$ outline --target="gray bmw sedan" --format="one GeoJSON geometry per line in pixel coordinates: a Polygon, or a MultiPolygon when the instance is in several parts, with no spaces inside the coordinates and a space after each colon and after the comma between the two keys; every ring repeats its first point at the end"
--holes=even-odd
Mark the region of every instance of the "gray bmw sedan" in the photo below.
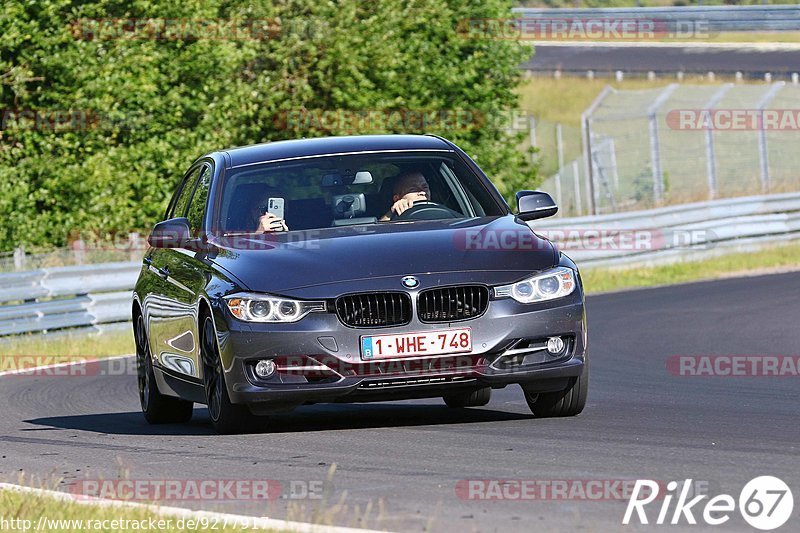
{"type": "Polygon", "coordinates": [[[436,136],[382,135],[283,141],[213,152],[198,159],[189,168],[160,221],[154,228],[134,293],[132,311],[137,353],[138,387],[143,414],[149,423],[183,422],[191,419],[194,403],[207,404],[214,428],[221,433],[262,431],[270,413],[317,402],[362,402],[439,397],[452,409],[487,405],[493,389],[519,384],[533,414],[543,417],[578,415],[586,403],[588,383],[587,337],[582,284],[576,264],[530,228],[531,221],[557,213],[552,197],[539,191],[519,191],[515,213],[475,162],[451,142],[436,136]]]}

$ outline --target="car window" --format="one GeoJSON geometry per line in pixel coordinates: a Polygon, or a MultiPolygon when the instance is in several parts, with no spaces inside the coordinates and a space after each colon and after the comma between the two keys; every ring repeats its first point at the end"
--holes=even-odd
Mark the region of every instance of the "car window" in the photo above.
{"type": "Polygon", "coordinates": [[[168,212],[167,218],[183,217],[186,213],[188,205],[190,199],[200,172],[201,168],[199,167],[192,170],[190,174],[186,177],[169,213],[168,212]]]}
{"type": "Polygon", "coordinates": [[[276,205],[274,213],[282,213],[289,230],[321,229],[348,223],[348,219],[355,223],[377,223],[389,214],[399,188],[408,183],[409,175],[421,176],[429,191],[429,201],[441,206],[441,218],[468,218],[478,216],[498,216],[504,214],[500,206],[485,190],[485,185],[458,159],[451,155],[391,154],[353,154],[248,166],[228,172],[223,183],[220,214],[217,222],[224,233],[253,232],[258,226],[259,218],[276,205]],[[342,198],[349,200],[356,197],[355,207],[349,210],[340,210],[342,198]]]}
{"type": "Polygon", "coordinates": [[[209,166],[204,165],[188,209],[187,216],[192,234],[196,236],[203,224],[203,219],[211,181],[211,170],[209,166]]]}

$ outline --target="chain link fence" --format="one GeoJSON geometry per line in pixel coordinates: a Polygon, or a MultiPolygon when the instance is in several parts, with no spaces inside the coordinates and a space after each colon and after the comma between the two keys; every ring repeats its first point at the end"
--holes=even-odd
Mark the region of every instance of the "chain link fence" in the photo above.
{"type": "Polygon", "coordinates": [[[577,158],[560,163],[558,170],[539,187],[560,199],[562,215],[601,214],[644,209],[689,202],[748,195],[798,191],[800,187],[800,151],[797,146],[800,129],[800,86],[780,82],[763,85],[695,85],[673,84],[658,89],[630,91],[606,88],[582,117],[582,152],[577,158]]]}

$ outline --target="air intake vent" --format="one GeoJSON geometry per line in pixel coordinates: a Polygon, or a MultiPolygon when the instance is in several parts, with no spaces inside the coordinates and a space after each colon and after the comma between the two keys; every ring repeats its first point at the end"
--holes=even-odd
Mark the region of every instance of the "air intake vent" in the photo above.
{"type": "Polygon", "coordinates": [[[456,286],[426,290],[420,293],[418,299],[418,310],[420,322],[446,322],[464,320],[475,318],[483,314],[488,306],[489,296],[488,288],[483,286],[456,286]]]}
{"type": "Polygon", "coordinates": [[[404,325],[410,322],[411,316],[411,300],[407,293],[366,293],[343,296],[336,300],[336,311],[341,322],[347,326],[354,327],[380,327],[404,325]]]}

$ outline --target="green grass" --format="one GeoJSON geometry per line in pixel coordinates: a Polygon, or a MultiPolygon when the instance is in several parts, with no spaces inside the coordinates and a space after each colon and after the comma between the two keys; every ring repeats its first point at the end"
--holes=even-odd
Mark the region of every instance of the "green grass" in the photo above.
{"type": "MultiPolygon", "coordinates": [[[[609,78],[589,80],[583,77],[567,76],[557,79],[551,76],[536,76],[526,80],[519,89],[521,109],[542,121],[561,123],[566,126],[580,128],[581,115],[597,97],[605,86],[609,85],[618,90],[643,90],[665,88],[668,84],[677,82],[676,77],[659,77],[652,81],[645,78],[631,78],[618,82],[609,78]]],[[[733,80],[718,76],[712,83],[705,76],[686,74],[682,83],[696,85],[719,85],[733,80]]],[[[742,84],[764,85],[764,81],[754,80],[743,80],[742,84]]]]}
{"type": "MultiPolygon", "coordinates": [[[[151,510],[135,508],[111,508],[59,500],[45,496],[4,490],[0,490],[0,518],[7,521],[18,519],[31,521],[30,528],[16,527],[10,522],[0,529],[12,531],[34,531],[40,518],[44,517],[50,520],[49,525],[40,531],[71,533],[69,532],[102,531],[112,533],[127,533],[131,531],[146,531],[150,527],[137,528],[130,523],[121,523],[122,520],[146,521],[152,518],[157,521],[162,520],[165,527],[151,530],[167,533],[206,531],[225,531],[229,532],[264,531],[231,526],[225,527],[221,520],[217,524],[212,520],[195,524],[192,528],[186,519],[179,525],[179,517],[155,514],[151,510]],[[88,520],[97,521],[109,521],[100,529],[88,525],[88,520]],[[70,520],[83,522],[69,524],[64,522],[70,520]],[[126,525],[133,527],[122,527],[126,525]]],[[[139,522],[147,525],[149,522],[139,522]]]]}
{"type": "Polygon", "coordinates": [[[3,338],[0,350],[0,371],[16,369],[18,363],[26,366],[36,366],[101,357],[131,354],[135,352],[135,347],[131,330],[105,333],[95,334],[40,335],[22,335],[3,338]],[[17,356],[29,356],[22,360],[17,356]]]}
{"type": "MultiPolygon", "coordinates": [[[[737,43],[800,43],[800,33],[796,32],[721,32],[718,34],[709,36],[706,42],[737,43]]],[[[672,42],[681,40],[677,39],[672,42]]]]}
{"type": "Polygon", "coordinates": [[[648,268],[610,269],[587,269],[582,272],[583,283],[587,294],[637,288],[659,286],[705,280],[711,280],[750,274],[768,273],[800,269],[800,242],[785,245],[765,247],[758,252],[742,253],[734,253],[700,261],[684,262],[648,268]]]}

